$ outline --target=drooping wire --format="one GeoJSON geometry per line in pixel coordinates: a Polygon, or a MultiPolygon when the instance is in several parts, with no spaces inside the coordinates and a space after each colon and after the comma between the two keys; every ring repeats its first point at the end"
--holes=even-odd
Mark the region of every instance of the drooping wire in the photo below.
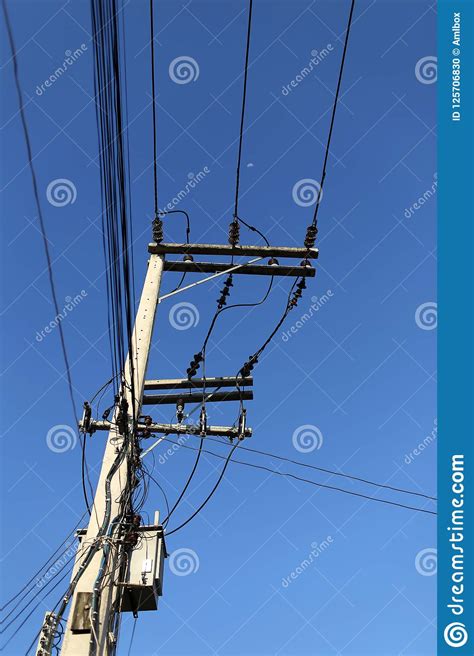
{"type": "Polygon", "coordinates": [[[134,620],[131,636],[129,645],[128,652],[127,651],[128,656],[131,656],[133,643],[135,635],[136,628],[137,622],[138,617],[135,617],[134,620]]]}
{"type": "MultiPolygon", "coordinates": [[[[60,554],[62,555],[71,546],[66,544],[81,524],[87,513],[85,511],[79,520],[53,553],[46,561],[30,578],[19,591],[12,596],[4,605],[0,607],[0,611],[2,611],[8,607],[14,601],[35,581],[43,570],[48,567],[53,559],[60,554]],[[60,550],[65,544],[66,546],[64,549],[60,550]]],[[[0,622],[1,624],[7,619],[8,615],[0,622]]]]}
{"type": "MultiPolygon", "coordinates": [[[[393,491],[420,497],[437,502],[437,497],[420,492],[381,483],[368,479],[343,472],[322,467],[269,452],[240,445],[240,450],[254,453],[306,468],[336,476],[360,482],[379,488],[387,489],[393,491]]],[[[214,439],[208,436],[207,441],[213,443],[227,446],[231,446],[228,442],[214,439]]]]}
{"type": "Polygon", "coordinates": [[[240,180],[242,150],[245,115],[247,89],[248,67],[250,47],[251,25],[252,18],[253,0],[249,0],[247,36],[245,56],[244,74],[242,103],[239,136],[239,142],[236,175],[236,183],[234,209],[234,220],[238,221],[238,206],[239,202],[240,180]]]}
{"type": "Polygon", "coordinates": [[[224,458],[225,462],[222,470],[215,484],[208,495],[196,510],[183,522],[179,526],[168,532],[166,532],[166,536],[168,537],[173,534],[180,530],[185,526],[192,521],[192,520],[206,505],[215,493],[221,482],[224,476],[233,454],[240,443],[238,440],[229,452],[228,456],[224,458]]]}
{"type": "Polygon", "coordinates": [[[187,490],[194,476],[198,466],[201,456],[203,448],[204,441],[204,437],[201,437],[199,447],[197,450],[197,455],[193,467],[183,488],[177,499],[169,512],[163,522],[163,526],[166,526],[169,520],[176,509],[179,505],[187,490]]]}
{"type": "Polygon", "coordinates": [[[154,214],[155,218],[158,218],[159,209],[158,198],[158,186],[157,163],[157,135],[156,112],[155,70],[155,58],[154,35],[154,9],[153,4],[154,0],[149,0],[150,20],[150,32],[151,64],[151,77],[152,99],[153,135],[153,165],[154,187],[154,214]]]}
{"type": "Polygon", "coordinates": [[[355,0],[351,0],[351,4],[349,13],[340,67],[335,95],[332,110],[328,135],[326,145],[320,185],[316,201],[312,224],[314,226],[316,226],[320,202],[326,176],[327,164],[330,151],[330,147],[332,136],[336,112],[344,69],[349,40],[349,36],[352,23],[353,15],[355,4],[355,0]]]}
{"type": "MultiPolygon", "coordinates": [[[[354,496],[381,503],[432,515],[437,515],[437,512],[415,507],[359,493],[327,484],[314,481],[293,474],[272,469],[266,466],[239,460],[232,459],[233,463],[238,464],[265,471],[272,474],[293,479],[310,484],[314,486],[340,492],[354,496]]],[[[232,455],[239,443],[232,447],[232,448],[227,456],[221,455],[203,448],[203,452],[218,458],[225,460],[225,468],[229,464],[232,455]]],[[[181,528],[191,520],[200,510],[202,506],[185,522],[165,535],[169,536],[181,528]]],[[[180,446],[193,450],[197,450],[197,447],[181,444],[180,446]]],[[[166,441],[176,444],[173,439],[165,438],[166,441]]],[[[221,480],[224,472],[222,472],[219,481],[221,480]]]]}
{"type": "MultiPolygon", "coordinates": [[[[57,317],[60,315],[50,252],[46,228],[39,196],[38,185],[35,168],[33,164],[33,157],[30,136],[25,113],[22,89],[20,83],[16,48],[7,6],[6,0],[2,0],[2,4],[13,64],[13,70],[19,106],[20,115],[27,152],[28,164],[30,170],[36,207],[39,220],[40,228],[47,265],[48,276],[51,296],[57,317]]],[[[72,379],[64,332],[62,323],[58,321],[58,326],[62,353],[65,365],[67,385],[76,426],[78,425],[78,416],[74,396],[72,379]]],[[[85,485],[83,482],[83,491],[85,504],[90,515],[90,506],[85,485]]],[[[78,435],[81,442],[83,437],[78,435]]]]}

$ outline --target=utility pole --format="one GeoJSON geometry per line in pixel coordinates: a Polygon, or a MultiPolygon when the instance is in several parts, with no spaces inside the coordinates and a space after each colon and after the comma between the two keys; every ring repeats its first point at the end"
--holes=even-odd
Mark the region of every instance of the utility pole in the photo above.
{"type": "MultiPolygon", "coordinates": [[[[110,553],[110,576],[100,595],[100,599],[97,636],[93,635],[90,603],[102,556],[102,548],[99,548],[79,579],[71,600],[71,610],[68,620],[61,652],[63,656],[84,656],[90,653],[90,645],[96,639],[97,645],[94,652],[98,655],[113,653],[115,636],[108,636],[111,625],[111,613],[116,604],[120,589],[116,584],[119,573],[120,549],[112,549],[110,553]]],[[[140,414],[142,397],[163,269],[164,257],[159,255],[151,255],[139,304],[130,351],[124,370],[124,397],[130,413],[133,417],[130,372],[130,357],[133,357],[135,399],[135,417],[140,414]]],[[[76,575],[81,565],[85,549],[97,539],[106,511],[106,481],[123,439],[117,426],[111,426],[108,434],[102,466],[87,532],[81,541],[81,547],[78,552],[72,578],[76,575]]],[[[124,458],[110,481],[110,492],[108,496],[110,501],[110,521],[122,512],[121,497],[127,477],[128,458],[124,458]]],[[[117,423],[119,408],[116,406],[113,423],[117,423]]]]}
{"type": "Polygon", "coordinates": [[[72,575],[71,584],[59,612],[46,614],[37,650],[37,656],[51,656],[55,637],[62,614],[69,608],[69,614],[60,651],[61,656],[112,656],[116,653],[121,613],[157,609],[157,596],[162,594],[163,560],[166,555],[163,530],[157,513],[153,526],[134,525],[133,535],[145,537],[127,543],[127,535],[120,534],[119,525],[113,519],[123,516],[127,509],[131,445],[125,441],[130,432],[135,432],[132,438],[149,437],[153,434],[197,434],[203,437],[215,435],[239,439],[250,437],[253,432],[246,425],[244,413],[237,428],[226,426],[208,426],[204,410],[197,425],[183,423],[185,404],[202,402],[204,389],[206,402],[239,401],[253,399],[253,392],[239,388],[252,386],[253,380],[249,375],[239,379],[228,377],[198,379],[189,374],[188,379],[145,379],[159,296],[161,278],[164,271],[223,274],[231,269],[233,275],[258,275],[312,278],[316,272],[309,261],[318,257],[318,250],[312,247],[298,248],[235,245],[150,243],[148,249],[150,256],[130,346],[130,352],[122,374],[122,396],[117,399],[112,421],[92,419],[90,406],[86,403],[80,430],[85,433],[108,431],[103,461],[88,527],[80,532],[81,540],[72,575]],[[251,256],[270,259],[266,265],[245,264],[237,266],[220,262],[195,262],[192,255],[251,256]],[[176,404],[178,423],[163,424],[141,414],[143,406],[159,406],[163,404],[176,404]],[[277,258],[303,258],[298,266],[280,266],[277,258]],[[183,255],[183,261],[164,260],[167,254],[183,255]],[[223,388],[235,387],[238,382],[238,391],[217,391],[223,388]],[[131,361],[133,361],[133,378],[134,400],[132,396],[131,361]],[[160,393],[144,395],[145,389],[160,393]],[[173,390],[172,394],[161,394],[167,390],[173,390]],[[118,459],[125,450],[125,457],[118,459]]]}

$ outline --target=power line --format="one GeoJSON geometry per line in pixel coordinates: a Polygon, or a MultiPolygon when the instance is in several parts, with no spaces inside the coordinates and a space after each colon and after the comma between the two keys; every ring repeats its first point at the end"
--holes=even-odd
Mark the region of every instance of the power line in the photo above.
{"type": "MultiPolygon", "coordinates": [[[[27,151],[27,158],[32,180],[33,190],[39,221],[44,250],[46,258],[50,290],[55,310],[56,316],[60,316],[51,258],[44,219],[40,202],[38,186],[35,168],[33,164],[32,147],[24,107],[23,95],[20,83],[16,49],[10,20],[6,4],[6,0],[2,0],[2,4],[10,47],[12,56],[13,70],[18,99],[20,115],[27,151]]],[[[59,333],[62,353],[65,365],[67,385],[76,426],[79,422],[74,397],[72,379],[62,323],[58,322],[59,333]]],[[[85,485],[83,479],[83,491],[85,504],[90,516],[90,506],[85,485]]],[[[86,470],[88,482],[91,487],[88,471],[86,470]]],[[[79,439],[82,446],[83,438],[79,434],[79,439]]]]}
{"type": "MultiPolygon", "coordinates": [[[[425,498],[429,500],[437,501],[437,497],[432,496],[422,493],[410,490],[376,482],[371,480],[345,473],[328,469],[311,464],[296,460],[272,453],[247,447],[241,446],[241,450],[247,451],[274,458],[278,460],[287,462],[304,467],[330,474],[354,480],[380,488],[383,488],[398,492],[425,498]]],[[[231,446],[228,443],[210,438],[206,438],[211,442],[227,446],[231,446]]]]}
{"type": "Polygon", "coordinates": [[[153,120],[153,164],[154,186],[154,208],[155,218],[157,218],[159,210],[158,199],[158,187],[157,164],[157,136],[156,113],[156,103],[155,80],[155,62],[154,39],[154,21],[153,0],[150,0],[149,4],[150,12],[151,60],[151,84],[152,88],[153,120]]]}
{"type": "Polygon", "coordinates": [[[253,0],[249,0],[247,36],[244,71],[243,92],[239,137],[239,143],[237,163],[235,199],[234,208],[234,220],[238,220],[238,206],[239,200],[240,178],[241,162],[243,138],[244,125],[246,102],[248,67],[250,45],[251,27],[252,16],[253,0]]]}
{"type": "MultiPolygon", "coordinates": [[[[0,611],[3,611],[29,587],[39,575],[50,563],[58,554],[63,554],[66,550],[70,548],[70,545],[66,545],[65,549],[61,549],[76,531],[87,513],[85,511],[72,530],[68,534],[65,538],[43,565],[36,571],[18,592],[7,601],[4,605],[0,607],[0,611]]],[[[12,611],[10,611],[9,615],[8,615],[0,621],[1,624],[8,618],[12,611]]],[[[15,608],[19,605],[17,604],[15,608]]]]}
{"type": "Polygon", "coordinates": [[[227,457],[221,456],[220,457],[225,460],[225,463],[222,470],[220,475],[214,486],[208,495],[198,508],[181,524],[177,527],[171,531],[166,533],[167,537],[178,531],[188,524],[205,506],[213,496],[221,482],[223,478],[232,456],[234,452],[239,445],[239,440],[232,448],[227,457]]]}
{"type": "MultiPolygon", "coordinates": [[[[282,477],[286,477],[310,484],[317,487],[328,489],[363,498],[369,500],[378,502],[432,515],[437,515],[436,512],[403,504],[366,495],[323,483],[316,482],[290,473],[278,471],[265,466],[238,460],[232,460],[233,463],[244,465],[253,468],[262,470],[282,477]]],[[[238,443],[232,447],[232,449],[227,457],[208,450],[203,448],[203,452],[226,461],[224,472],[227,466],[238,443]]],[[[186,524],[202,508],[199,508],[185,523],[167,534],[168,536],[186,524]]],[[[180,444],[182,447],[193,450],[197,450],[196,447],[180,444]]],[[[176,444],[176,442],[167,438],[162,438],[166,441],[176,444]]],[[[223,472],[219,480],[221,480],[223,472]]]]}
{"type": "Polygon", "coordinates": [[[351,5],[347,25],[339,73],[332,111],[328,136],[326,145],[319,192],[315,207],[313,219],[313,225],[316,225],[319,208],[319,201],[321,197],[326,176],[326,172],[334,124],[335,117],[344,68],[346,57],[350,31],[352,23],[353,12],[355,5],[355,0],[351,0],[351,5]]]}

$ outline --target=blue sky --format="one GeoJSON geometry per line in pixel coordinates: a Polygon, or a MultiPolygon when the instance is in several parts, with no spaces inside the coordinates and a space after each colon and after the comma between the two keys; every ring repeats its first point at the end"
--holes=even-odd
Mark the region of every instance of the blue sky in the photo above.
{"type": "MultiPolygon", "coordinates": [[[[435,494],[436,376],[436,125],[434,69],[436,16],[430,2],[357,1],[319,221],[317,274],[285,326],[291,337],[278,334],[255,370],[255,400],[246,406],[254,433],[249,446],[396,486],[435,494]],[[314,448],[298,450],[298,430],[309,425],[314,448]],[[312,295],[326,300],[308,321],[296,324],[310,308],[312,295]]],[[[435,653],[435,576],[427,563],[436,547],[435,518],[275,476],[234,464],[212,501],[197,518],[167,541],[169,553],[191,550],[192,568],[182,577],[167,566],[159,613],[140,614],[131,654],[261,656],[265,654],[423,655],[435,653]],[[314,549],[312,544],[329,544],[301,574],[291,577],[314,549]]],[[[2,598],[7,600],[52,552],[79,519],[84,509],[80,486],[80,450],[69,428],[74,425],[66,384],[57,328],[44,332],[54,318],[5,33],[2,25],[2,384],[2,598]],[[63,425],[71,448],[47,448],[63,425]]],[[[9,2],[41,196],[61,308],[74,305],[63,320],[78,407],[111,376],[100,226],[100,191],[88,2],[9,2]],[[48,87],[40,88],[69,54],[81,50],[67,70],[48,87]],[[56,180],[66,180],[72,195],[61,201],[53,192],[56,180]]],[[[314,208],[295,201],[294,187],[303,179],[319,179],[349,2],[255,0],[240,199],[240,215],[266,233],[273,245],[300,245],[314,208]],[[316,51],[329,51],[308,77],[298,78],[316,51]]],[[[232,214],[246,24],[246,2],[168,2],[156,1],[157,98],[160,207],[166,205],[202,170],[206,175],[177,206],[190,212],[192,241],[225,242],[232,214]],[[178,85],[170,74],[170,63],[182,56],[192,58],[193,81],[178,85]]],[[[135,279],[139,290],[145,270],[153,206],[149,31],[148,2],[134,2],[125,6],[135,279]]],[[[148,377],[181,377],[205,336],[221,284],[199,287],[160,304],[148,377]],[[181,302],[193,303],[193,326],[178,331],[171,320],[181,302]]],[[[266,305],[249,311],[231,310],[220,320],[208,351],[207,375],[232,375],[266,338],[284,307],[289,282],[279,281],[266,305]]],[[[181,449],[165,457],[169,444],[155,448],[155,473],[173,502],[193,465],[194,451],[181,449]]],[[[243,452],[239,458],[356,491],[433,508],[429,503],[243,452]]],[[[210,491],[223,462],[205,455],[190,494],[173,519],[176,527],[210,491]]],[[[63,590],[60,585],[32,616],[4,653],[21,655],[63,590]]],[[[236,303],[260,299],[266,282],[241,276],[231,292],[236,303]]],[[[233,423],[237,411],[233,404],[209,408],[211,424],[233,423]]],[[[93,479],[103,452],[103,435],[95,434],[87,452],[93,479]]],[[[165,234],[168,240],[183,240],[184,228],[179,215],[166,219],[165,234]]],[[[124,618],[120,653],[127,653],[133,620],[124,618]]],[[[160,492],[152,485],[146,510],[164,509],[160,492]]],[[[165,275],[164,292],[176,285],[175,273],[165,275]]],[[[242,242],[253,243],[254,234],[242,231],[242,242]]],[[[226,447],[208,446],[222,454],[226,447]]]]}

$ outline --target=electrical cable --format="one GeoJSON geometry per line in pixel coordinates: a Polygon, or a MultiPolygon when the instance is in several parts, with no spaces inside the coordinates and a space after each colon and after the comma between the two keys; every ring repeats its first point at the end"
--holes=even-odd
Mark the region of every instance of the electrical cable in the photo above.
{"type": "MultiPolygon", "coordinates": [[[[85,511],[72,530],[70,531],[66,537],[56,549],[53,553],[43,565],[32,575],[27,583],[13,596],[2,606],[0,607],[0,611],[3,611],[5,609],[27,589],[34,581],[38,576],[50,563],[54,559],[58,553],[62,553],[70,547],[66,545],[66,548],[60,551],[63,546],[75,532],[79,526],[82,522],[87,513],[85,511]]],[[[6,618],[4,618],[0,623],[4,622],[6,618]]]]}
{"type": "Polygon", "coordinates": [[[221,482],[234,452],[239,445],[239,440],[232,448],[229,453],[227,457],[222,457],[225,461],[223,468],[220,474],[218,479],[208,495],[198,508],[182,523],[177,527],[170,531],[166,533],[166,537],[168,537],[181,529],[189,523],[206,505],[215,493],[221,482]]]}
{"type": "Polygon", "coordinates": [[[152,98],[152,105],[153,109],[152,113],[153,121],[153,165],[154,187],[154,214],[157,219],[159,214],[158,195],[157,155],[157,136],[156,113],[155,71],[154,33],[154,19],[153,0],[149,0],[150,20],[150,31],[151,63],[151,76],[152,98]]]}
{"type": "Polygon", "coordinates": [[[135,617],[134,620],[131,636],[128,651],[128,656],[131,656],[131,652],[134,639],[135,635],[136,628],[137,622],[138,617],[135,617]]]}
{"type": "MultiPolygon", "coordinates": [[[[424,493],[388,485],[380,483],[367,479],[342,472],[328,469],[272,453],[247,447],[241,446],[239,449],[266,456],[307,468],[337,476],[354,480],[380,488],[383,488],[398,492],[421,497],[434,501],[437,501],[437,497],[431,496],[424,493]]],[[[206,440],[217,444],[229,446],[227,442],[212,439],[210,437],[206,440]]]]}
{"type": "Polygon", "coordinates": [[[315,226],[317,222],[317,218],[319,207],[319,201],[321,197],[326,176],[326,170],[330,149],[335,117],[339,96],[348,46],[349,37],[355,4],[355,0],[351,0],[350,10],[347,24],[343,50],[337,84],[332,111],[328,136],[325,150],[325,154],[322,171],[320,186],[314,212],[313,221],[313,225],[315,226]]]}
{"type": "Polygon", "coordinates": [[[246,103],[248,68],[250,45],[251,27],[253,3],[253,0],[249,0],[248,20],[247,31],[247,36],[244,71],[243,91],[239,137],[239,142],[237,162],[235,199],[234,208],[234,220],[238,220],[238,205],[239,201],[240,179],[241,163],[243,139],[244,124],[246,103]]]}
{"type": "Polygon", "coordinates": [[[169,521],[170,518],[178,506],[185,494],[193,478],[195,473],[201,457],[204,440],[205,438],[201,437],[197,455],[191,472],[178,498],[164,520],[162,524],[165,527],[169,521]]]}
{"type": "MultiPolygon", "coordinates": [[[[281,472],[265,466],[238,460],[232,460],[233,463],[244,465],[253,468],[262,470],[282,477],[286,477],[310,484],[317,487],[328,489],[363,498],[369,500],[378,502],[432,515],[437,515],[436,512],[399,503],[392,501],[381,499],[377,497],[373,497],[334,486],[314,481],[286,472],[281,472]]],[[[232,447],[232,449],[227,457],[208,450],[203,448],[203,452],[226,461],[226,466],[228,465],[235,449],[238,445],[238,443],[232,447]]],[[[172,531],[165,535],[169,536],[183,526],[202,508],[199,508],[185,523],[172,531]]],[[[196,447],[182,444],[180,446],[193,450],[197,450],[196,447]]],[[[176,442],[165,437],[165,440],[176,444],[176,442]]]]}
{"type": "MultiPolygon", "coordinates": [[[[23,95],[19,78],[17,55],[9,14],[7,9],[6,0],[2,0],[2,4],[13,64],[13,70],[19,106],[19,111],[27,152],[28,164],[32,180],[34,198],[38,216],[41,235],[46,259],[50,291],[54,307],[56,312],[56,316],[60,316],[60,314],[49,246],[43,214],[39,198],[39,193],[36,172],[33,162],[33,156],[31,143],[24,106],[23,95]]],[[[74,397],[72,379],[62,322],[58,322],[58,326],[62,353],[65,365],[67,384],[76,427],[78,423],[78,416],[74,397]]],[[[84,501],[90,515],[90,506],[84,483],[83,487],[84,501]]],[[[82,441],[80,434],[78,439],[82,441]]]]}

